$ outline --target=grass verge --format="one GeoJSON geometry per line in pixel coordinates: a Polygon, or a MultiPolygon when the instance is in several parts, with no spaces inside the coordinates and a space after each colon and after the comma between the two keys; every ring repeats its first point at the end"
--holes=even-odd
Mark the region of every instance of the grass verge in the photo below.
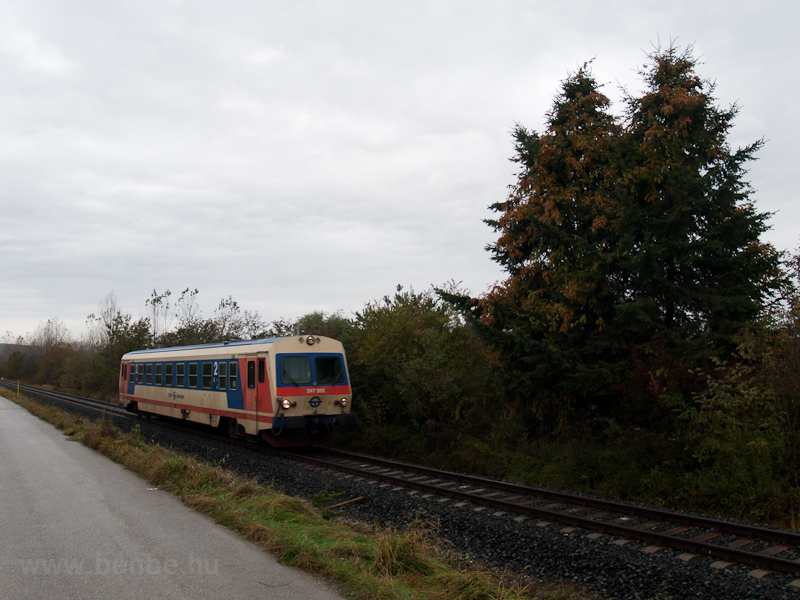
{"type": "Polygon", "coordinates": [[[23,396],[13,400],[35,415],[53,424],[75,440],[100,452],[146,479],[150,483],[179,497],[183,502],[273,552],[281,562],[330,579],[338,584],[346,596],[356,599],[553,600],[575,600],[586,596],[562,585],[544,584],[535,587],[492,572],[462,565],[435,543],[430,525],[419,523],[405,530],[358,527],[326,518],[325,511],[304,500],[287,496],[222,469],[146,442],[138,427],[126,434],[106,421],[92,422],[23,396]]]}

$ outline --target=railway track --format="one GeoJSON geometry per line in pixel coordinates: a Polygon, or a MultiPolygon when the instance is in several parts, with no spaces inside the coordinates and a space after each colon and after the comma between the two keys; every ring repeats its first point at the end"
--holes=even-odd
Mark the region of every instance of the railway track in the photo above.
{"type": "MultiPolygon", "coordinates": [[[[517,522],[536,518],[538,525],[562,524],[566,533],[580,529],[593,532],[588,535],[592,540],[612,535],[614,544],[625,545],[633,541],[646,542],[644,552],[653,553],[669,548],[679,551],[678,559],[688,561],[701,557],[712,557],[712,568],[722,569],[738,564],[753,567],[749,574],[760,579],[772,572],[786,573],[797,577],[790,585],[800,588],[800,533],[689,514],[449,472],[416,465],[325,448],[317,448],[311,453],[288,452],[240,440],[229,440],[210,432],[164,422],[167,427],[230,443],[249,450],[344,473],[345,477],[373,482],[379,486],[407,492],[434,502],[449,502],[466,510],[491,511],[497,515],[516,515],[517,522]]],[[[136,418],[122,408],[96,401],[28,386],[20,386],[20,391],[46,401],[69,402],[103,414],[136,418]]],[[[0,380],[0,386],[15,390],[16,384],[0,380]]]]}
{"type": "Polygon", "coordinates": [[[0,387],[16,392],[24,393],[28,396],[47,402],[66,403],[77,405],[103,415],[113,415],[118,416],[131,417],[131,413],[119,406],[74,395],[62,393],[33,386],[25,385],[20,384],[6,380],[0,380],[0,387]]]}
{"type": "MultiPolygon", "coordinates": [[[[772,572],[782,572],[800,577],[800,533],[653,508],[449,472],[329,449],[324,449],[329,458],[299,457],[295,459],[344,472],[353,477],[369,478],[403,489],[411,489],[442,501],[452,501],[464,507],[518,515],[517,520],[538,519],[541,526],[553,523],[593,531],[592,537],[613,536],[617,545],[624,545],[632,541],[641,541],[649,544],[644,551],[653,554],[669,547],[680,551],[679,559],[688,561],[704,555],[716,559],[711,567],[723,569],[738,563],[754,567],[750,574],[755,577],[763,577],[772,572]]],[[[800,588],[800,578],[791,583],[800,588]]]]}

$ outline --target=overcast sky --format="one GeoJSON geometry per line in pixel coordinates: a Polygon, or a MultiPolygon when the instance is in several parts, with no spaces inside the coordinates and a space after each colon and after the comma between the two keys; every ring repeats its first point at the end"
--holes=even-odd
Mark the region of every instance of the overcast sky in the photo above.
{"type": "Polygon", "coordinates": [[[587,60],[620,114],[620,85],[635,93],[642,88],[637,72],[656,43],[693,44],[702,77],[716,80],[719,105],[740,104],[740,113],[729,139],[735,148],[763,137],[768,141],[749,173],[759,211],[778,212],[766,239],[782,250],[795,250],[800,242],[800,206],[796,200],[797,107],[798,6],[786,1],[652,1],[427,0],[249,1],[133,0],[6,0],[0,10],[0,333],[26,334],[51,317],[63,320],[76,338],[83,335],[85,318],[111,290],[125,311],[139,317],[152,290],[195,288],[205,317],[227,296],[269,321],[320,310],[350,315],[402,285],[419,291],[454,280],[477,296],[504,276],[484,248],[495,236],[482,220],[491,216],[488,204],[504,199],[516,173],[510,131],[516,122],[539,131],[561,80],[587,60]]]}

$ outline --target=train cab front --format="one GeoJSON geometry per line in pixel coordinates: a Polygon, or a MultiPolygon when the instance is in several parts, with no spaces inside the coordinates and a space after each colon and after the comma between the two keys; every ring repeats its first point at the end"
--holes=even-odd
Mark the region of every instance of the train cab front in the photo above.
{"type": "Polygon", "coordinates": [[[312,336],[307,336],[296,352],[282,352],[275,355],[276,385],[275,409],[271,429],[263,432],[262,437],[270,444],[276,446],[293,446],[323,444],[329,441],[337,428],[347,433],[352,433],[357,419],[351,411],[352,394],[344,356],[337,348],[327,348],[312,336]]]}

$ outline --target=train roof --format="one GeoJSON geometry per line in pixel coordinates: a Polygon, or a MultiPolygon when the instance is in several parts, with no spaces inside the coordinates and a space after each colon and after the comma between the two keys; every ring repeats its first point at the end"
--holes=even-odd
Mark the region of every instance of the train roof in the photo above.
{"type": "Polygon", "coordinates": [[[218,348],[226,348],[244,347],[258,345],[273,344],[278,341],[298,336],[283,336],[277,337],[238,341],[228,341],[216,343],[170,347],[146,349],[128,352],[123,356],[136,356],[148,354],[198,350],[208,350],[218,348]]]}

